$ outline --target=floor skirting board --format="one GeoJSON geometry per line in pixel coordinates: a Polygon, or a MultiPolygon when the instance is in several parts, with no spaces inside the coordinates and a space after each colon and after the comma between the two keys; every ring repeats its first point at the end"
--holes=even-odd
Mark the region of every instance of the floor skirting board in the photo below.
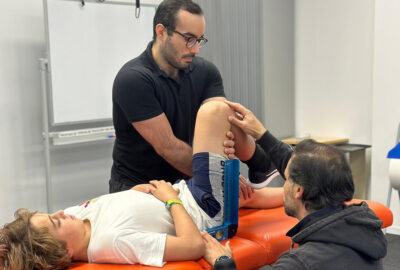
{"type": "Polygon", "coordinates": [[[393,225],[387,228],[387,233],[392,234],[400,235],[400,226],[397,226],[393,225]]]}

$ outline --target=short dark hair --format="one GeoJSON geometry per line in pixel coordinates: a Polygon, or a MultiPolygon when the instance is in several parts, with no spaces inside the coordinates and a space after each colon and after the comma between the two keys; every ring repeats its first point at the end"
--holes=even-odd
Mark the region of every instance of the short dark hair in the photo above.
{"type": "Polygon", "coordinates": [[[176,19],[178,11],[182,9],[187,11],[193,14],[202,15],[203,11],[198,4],[193,2],[190,0],[164,0],[157,8],[153,21],[153,40],[156,41],[156,25],[160,24],[164,25],[167,29],[168,36],[169,34],[170,36],[175,29],[176,25],[176,19]]]}
{"type": "Polygon", "coordinates": [[[318,210],[328,206],[338,206],[353,198],[354,190],[354,185],[351,170],[343,152],[339,149],[333,146],[319,143],[310,139],[303,141],[297,145],[289,167],[289,178],[294,182],[302,186],[304,190],[302,199],[307,210],[318,210]]]}

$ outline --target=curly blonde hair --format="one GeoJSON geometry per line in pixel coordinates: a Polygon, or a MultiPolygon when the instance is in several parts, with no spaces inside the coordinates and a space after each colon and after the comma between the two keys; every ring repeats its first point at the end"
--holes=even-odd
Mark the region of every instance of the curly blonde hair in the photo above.
{"type": "Polygon", "coordinates": [[[71,259],[69,257],[65,242],[57,239],[49,233],[48,228],[34,228],[30,222],[31,217],[37,212],[31,212],[26,209],[19,209],[14,213],[15,219],[13,222],[6,224],[0,231],[0,265],[3,270],[40,269],[48,270],[53,269],[57,270],[66,269],[71,265],[71,259]]]}

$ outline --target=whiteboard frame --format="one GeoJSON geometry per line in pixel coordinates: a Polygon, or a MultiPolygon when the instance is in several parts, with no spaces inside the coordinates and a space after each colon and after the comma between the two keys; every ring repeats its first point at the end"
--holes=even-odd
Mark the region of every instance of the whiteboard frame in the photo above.
{"type": "MultiPolygon", "coordinates": [[[[103,123],[112,121],[112,117],[108,118],[88,120],[76,121],[64,122],[56,123],[54,115],[53,92],[52,86],[53,86],[51,71],[50,40],[49,26],[48,5],[48,0],[43,0],[44,16],[45,41],[46,43],[46,56],[45,60],[47,60],[46,70],[48,83],[46,85],[46,90],[47,106],[46,110],[48,114],[48,118],[50,126],[55,127],[65,127],[73,125],[78,125],[98,123],[103,123]]],[[[134,0],[103,0],[105,1],[97,0],[85,0],[85,3],[94,3],[104,5],[116,4],[118,5],[135,6],[134,0]]],[[[140,2],[140,6],[151,7],[157,7],[163,0],[143,0],[140,2]]],[[[82,0],[57,0],[59,1],[72,2],[76,2],[80,3],[82,0]]],[[[132,12],[132,18],[136,17],[135,16],[135,12],[132,12]]]]}

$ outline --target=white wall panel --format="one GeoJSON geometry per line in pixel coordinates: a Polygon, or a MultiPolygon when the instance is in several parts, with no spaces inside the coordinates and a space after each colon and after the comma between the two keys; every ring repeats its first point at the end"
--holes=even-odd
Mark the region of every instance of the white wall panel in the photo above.
{"type": "MultiPolygon", "coordinates": [[[[400,122],[400,35],[400,1],[394,0],[380,0],[375,2],[375,31],[374,54],[374,70],[372,124],[372,145],[373,145],[371,157],[372,163],[372,170],[371,199],[386,203],[389,182],[388,175],[389,162],[386,158],[387,152],[394,147],[397,134],[397,129],[400,122]]],[[[397,192],[393,190],[391,205],[391,209],[394,215],[394,225],[387,230],[400,235],[400,216],[399,197],[397,192]]]]}
{"type": "Polygon", "coordinates": [[[349,137],[351,142],[371,144],[372,82],[373,36],[374,0],[328,0],[324,1],[312,0],[296,1],[296,36],[295,40],[296,82],[295,112],[296,136],[312,135],[324,136],[349,137]]]}

